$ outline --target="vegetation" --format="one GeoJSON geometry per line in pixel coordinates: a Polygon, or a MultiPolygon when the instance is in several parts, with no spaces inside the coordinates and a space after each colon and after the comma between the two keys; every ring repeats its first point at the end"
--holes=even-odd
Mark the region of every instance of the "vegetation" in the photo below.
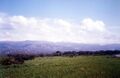
{"type": "Polygon", "coordinates": [[[1,65],[5,65],[18,64],[23,64],[24,62],[24,60],[29,60],[34,59],[34,55],[22,54],[8,54],[8,55],[1,58],[0,63],[1,65]]]}
{"type": "Polygon", "coordinates": [[[43,53],[35,55],[34,53],[34,57],[39,57],[52,56],[69,56],[70,57],[84,55],[90,55],[94,56],[99,55],[113,55],[120,54],[120,50],[100,50],[98,51],[62,51],[64,52],[60,51],[57,51],[53,53],[49,54],[41,54],[43,53]]]}
{"type": "MultiPolygon", "coordinates": [[[[16,64],[4,66],[5,65],[0,65],[0,78],[120,78],[120,59],[118,58],[111,58],[113,57],[106,58],[109,56],[84,56],[80,55],[82,56],[71,57],[73,58],[69,57],[60,56],[52,57],[39,57],[32,60],[28,60],[23,63],[25,64],[16,64]]],[[[57,53],[59,53],[58,51],[57,53]]]]}

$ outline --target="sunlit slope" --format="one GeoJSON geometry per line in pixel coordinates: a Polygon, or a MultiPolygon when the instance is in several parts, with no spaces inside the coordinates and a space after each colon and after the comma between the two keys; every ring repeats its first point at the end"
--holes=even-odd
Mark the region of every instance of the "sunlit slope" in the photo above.
{"type": "Polygon", "coordinates": [[[25,64],[21,65],[13,65],[7,68],[7,67],[0,66],[0,78],[120,78],[120,59],[116,58],[107,58],[107,56],[80,56],[78,57],[51,57],[37,58],[33,60],[26,61],[25,64]]]}

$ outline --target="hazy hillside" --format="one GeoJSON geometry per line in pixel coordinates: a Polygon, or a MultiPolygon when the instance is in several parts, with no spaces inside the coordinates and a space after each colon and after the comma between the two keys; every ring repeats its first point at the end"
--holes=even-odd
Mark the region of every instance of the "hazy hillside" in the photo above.
{"type": "Polygon", "coordinates": [[[93,50],[91,51],[96,50],[120,50],[120,44],[112,44],[106,45],[90,44],[86,44],[70,43],[65,43],[59,42],[53,43],[55,42],[40,41],[15,41],[17,42],[13,41],[1,41],[0,44],[0,54],[7,54],[9,51],[10,53],[19,52],[34,53],[51,53],[59,50],[60,51],[74,51],[72,50],[77,51],[84,50],[82,51],[86,50],[89,51],[93,50]]]}

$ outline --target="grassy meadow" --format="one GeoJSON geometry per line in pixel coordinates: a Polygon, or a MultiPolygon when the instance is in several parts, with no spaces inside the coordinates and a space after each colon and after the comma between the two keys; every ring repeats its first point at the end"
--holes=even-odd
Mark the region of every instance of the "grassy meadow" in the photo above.
{"type": "Polygon", "coordinates": [[[4,66],[0,65],[0,78],[120,78],[120,59],[118,58],[109,58],[106,56],[78,56],[76,57],[39,57],[32,60],[25,61],[25,63],[20,65],[16,65],[4,66]]]}

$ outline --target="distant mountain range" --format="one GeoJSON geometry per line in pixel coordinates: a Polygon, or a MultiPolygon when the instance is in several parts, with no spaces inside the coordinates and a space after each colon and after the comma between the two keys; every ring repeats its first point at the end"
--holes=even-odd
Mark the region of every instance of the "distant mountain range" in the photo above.
{"type": "Polygon", "coordinates": [[[23,53],[21,52],[25,53],[29,53],[27,54],[32,53],[36,54],[39,53],[52,53],[58,51],[63,51],[61,52],[66,51],[89,51],[104,50],[120,50],[120,44],[109,44],[105,45],[93,44],[85,44],[75,43],[55,42],[39,41],[0,41],[0,55],[11,53],[20,53],[18,52],[23,53]]]}

